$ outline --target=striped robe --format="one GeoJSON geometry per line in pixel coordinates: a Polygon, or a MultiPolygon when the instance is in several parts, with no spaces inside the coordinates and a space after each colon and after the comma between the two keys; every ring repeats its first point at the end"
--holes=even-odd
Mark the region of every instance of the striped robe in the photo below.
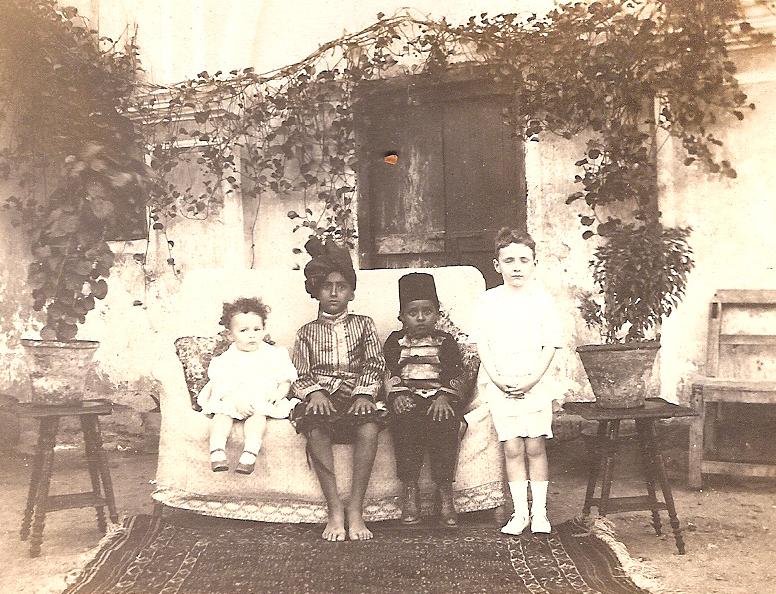
{"type": "Polygon", "coordinates": [[[342,387],[352,387],[351,397],[364,396],[372,400],[376,400],[384,378],[385,362],[374,322],[371,317],[344,312],[336,317],[322,312],[317,319],[304,325],[297,331],[292,360],[300,378],[292,384],[293,394],[304,400],[315,391],[322,390],[331,395],[342,387]]]}

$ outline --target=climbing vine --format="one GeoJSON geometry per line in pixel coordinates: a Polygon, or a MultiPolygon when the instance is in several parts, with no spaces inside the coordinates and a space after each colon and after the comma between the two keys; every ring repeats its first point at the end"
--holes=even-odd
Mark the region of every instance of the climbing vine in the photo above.
{"type": "Polygon", "coordinates": [[[0,174],[20,176],[22,185],[43,179],[50,168],[65,185],[44,189],[42,201],[25,192],[7,199],[33,230],[33,264],[29,270],[35,307],[48,310],[47,335],[69,338],[105,291],[112,258],[104,239],[121,203],[141,201],[148,210],[150,230],[162,230],[176,217],[204,219],[221,206],[224,194],[239,191],[245,199],[294,194],[303,196],[304,208],[287,212],[294,229],[339,238],[352,245],[356,235],[353,208],[358,167],[356,116],[366,83],[390,79],[407,85],[409,98],[416,76],[435,81],[445,73],[475,63],[493,81],[512,89],[515,99],[503,115],[519,137],[530,143],[549,133],[566,138],[585,135],[588,143],[576,162],[578,188],[566,201],[579,206],[584,238],[613,235],[630,225],[606,213],[611,204],[631,204],[636,227],[657,224],[655,158],[661,134],[675,138],[685,152],[684,164],[730,178],[736,175],[712,130],[755,109],[738,86],[726,43],[735,37],[758,38],[750,25],[741,19],[737,0],[605,0],[564,4],[546,15],[480,14],[460,24],[426,18],[404,11],[390,17],[380,13],[373,25],[325,44],[302,61],[261,74],[250,69],[198,74],[194,79],[165,87],[138,82],[138,52],[129,35],[122,43],[100,37],[71,9],[59,9],[54,0],[6,0],[13,13],[0,24],[0,55],[7,56],[0,80],[0,100],[13,127],[13,142],[0,153],[0,174]],[[200,168],[203,182],[183,188],[173,174],[182,165],[200,168]],[[149,170],[138,160],[142,152],[150,155],[149,170]]]}
{"type": "Polygon", "coordinates": [[[95,308],[95,299],[103,299],[108,291],[107,278],[115,260],[105,238],[122,225],[127,212],[145,206],[144,182],[147,176],[142,159],[144,140],[127,114],[131,108],[139,66],[137,49],[129,37],[123,43],[97,35],[74,8],[59,8],[53,0],[4,0],[0,24],[0,134],[5,144],[0,148],[0,179],[6,179],[15,191],[3,202],[18,215],[16,221],[29,235],[32,255],[28,276],[34,310],[45,310],[46,320],[40,336],[45,339],[71,340],[88,312],[95,308]]]}
{"type": "Polygon", "coordinates": [[[480,64],[494,81],[512,87],[516,98],[505,117],[523,140],[535,141],[548,132],[567,138],[587,133],[587,148],[577,161],[579,190],[569,196],[567,202],[583,201],[591,211],[580,215],[585,237],[612,232],[622,221],[602,216],[600,208],[615,203],[633,203],[635,217],[644,221],[655,218],[657,129],[677,139],[686,153],[685,164],[701,166],[712,173],[735,178],[734,166],[720,155],[721,141],[711,132],[714,125],[743,118],[745,111],[754,108],[737,84],[734,65],[725,46],[733,36],[752,36],[752,27],[739,19],[737,2],[609,0],[567,4],[542,17],[511,14],[473,16],[463,25],[425,19],[403,12],[389,18],[380,13],[375,24],[324,45],[303,61],[260,75],[251,70],[199,74],[195,80],[158,90],[165,106],[149,112],[166,123],[164,139],[156,139],[153,166],[162,175],[172,166],[165,148],[186,139],[205,145],[199,159],[209,181],[199,194],[162,186],[156,196],[162,201],[175,195],[174,203],[167,202],[167,212],[196,216],[209,211],[223,186],[249,194],[301,192],[308,206],[304,212],[288,212],[295,224],[318,234],[342,234],[349,242],[355,235],[352,209],[358,160],[353,115],[360,99],[358,88],[367,81],[403,78],[411,88],[413,75],[432,77],[466,64],[480,64]]]}

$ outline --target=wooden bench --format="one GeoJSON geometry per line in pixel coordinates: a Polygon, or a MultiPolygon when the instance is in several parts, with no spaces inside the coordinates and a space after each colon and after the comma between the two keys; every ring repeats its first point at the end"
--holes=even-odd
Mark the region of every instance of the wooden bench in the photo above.
{"type": "Polygon", "coordinates": [[[716,448],[717,430],[726,403],[753,404],[776,404],[776,305],[776,290],[719,290],[710,305],[705,376],[694,378],[691,384],[691,404],[700,415],[691,421],[689,443],[689,486],[700,489],[704,474],[729,474],[743,476],[776,477],[776,459],[773,464],[713,459],[713,453],[716,448]],[[774,334],[763,333],[763,327],[774,327],[774,334]]]}

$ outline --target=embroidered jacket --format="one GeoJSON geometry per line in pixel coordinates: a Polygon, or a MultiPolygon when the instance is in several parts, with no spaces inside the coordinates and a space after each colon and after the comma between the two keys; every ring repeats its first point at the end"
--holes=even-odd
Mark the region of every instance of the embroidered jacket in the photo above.
{"type": "Polygon", "coordinates": [[[345,384],[353,386],[352,397],[363,396],[375,401],[384,378],[385,362],[374,322],[371,317],[345,312],[337,317],[322,312],[317,319],[304,325],[297,331],[292,360],[300,377],[292,384],[292,390],[297,397],[304,399],[319,389],[332,394],[345,384]]]}
{"type": "Polygon", "coordinates": [[[387,339],[384,346],[385,359],[390,376],[386,386],[389,402],[400,393],[408,390],[424,398],[435,397],[444,392],[452,404],[459,402],[466,382],[466,376],[457,342],[449,333],[435,330],[431,335],[422,337],[409,337],[402,331],[395,331],[387,339]]]}

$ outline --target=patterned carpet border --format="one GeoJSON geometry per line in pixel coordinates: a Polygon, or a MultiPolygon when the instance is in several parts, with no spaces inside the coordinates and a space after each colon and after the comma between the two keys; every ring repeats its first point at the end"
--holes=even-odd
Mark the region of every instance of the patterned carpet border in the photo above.
{"type": "Polygon", "coordinates": [[[320,526],[293,524],[268,524],[211,518],[179,513],[163,518],[144,515],[129,517],[119,529],[105,538],[98,552],[64,594],[252,594],[397,593],[440,594],[455,593],[532,594],[656,594],[665,592],[639,561],[632,560],[606,521],[587,526],[577,521],[560,524],[550,535],[526,535],[508,538],[499,534],[496,526],[464,523],[456,532],[425,525],[407,528],[396,523],[373,524],[375,539],[368,542],[328,543],[320,539],[320,526]]]}
{"type": "MultiPolygon", "coordinates": [[[[168,506],[210,516],[240,520],[250,520],[262,522],[299,523],[324,523],[327,519],[326,507],[322,501],[307,502],[296,499],[287,499],[276,497],[250,500],[238,498],[212,495],[201,495],[161,485],[151,494],[155,500],[168,506]]],[[[478,486],[454,491],[456,509],[462,513],[492,509],[504,503],[503,489],[501,480],[478,486]]],[[[366,520],[371,522],[398,519],[401,515],[401,505],[400,496],[392,495],[379,498],[368,498],[365,504],[364,514],[366,520]]],[[[430,515],[434,504],[432,493],[423,493],[421,504],[423,515],[430,515]]]]}

